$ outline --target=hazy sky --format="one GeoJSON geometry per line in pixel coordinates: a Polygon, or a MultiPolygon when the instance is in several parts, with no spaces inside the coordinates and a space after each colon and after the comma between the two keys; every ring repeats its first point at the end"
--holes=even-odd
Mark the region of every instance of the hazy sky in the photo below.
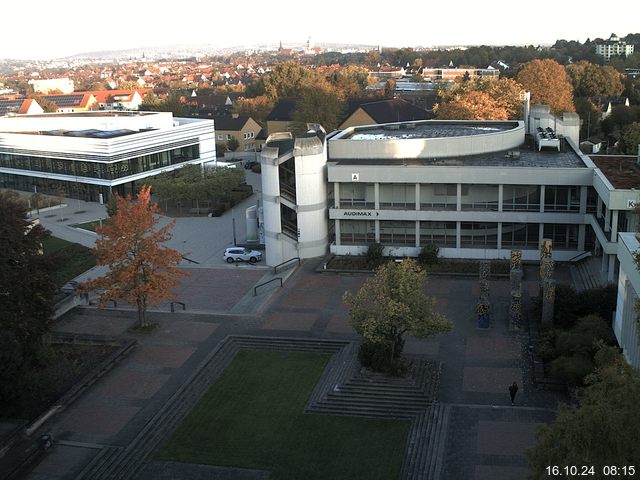
{"type": "Polygon", "coordinates": [[[541,0],[530,2],[499,0],[385,0],[371,1],[328,0],[318,1],[246,0],[239,2],[208,0],[192,0],[188,2],[90,2],[75,0],[45,1],[3,2],[0,14],[4,19],[0,33],[0,58],[55,58],[84,52],[179,44],[207,44],[218,47],[272,43],[282,40],[284,44],[305,42],[310,35],[313,42],[343,42],[400,47],[467,44],[472,45],[484,44],[495,45],[549,44],[560,38],[583,41],[587,38],[607,38],[612,32],[622,36],[640,31],[640,2],[633,0],[614,1],[615,8],[607,12],[602,1],[588,0],[541,0]]]}

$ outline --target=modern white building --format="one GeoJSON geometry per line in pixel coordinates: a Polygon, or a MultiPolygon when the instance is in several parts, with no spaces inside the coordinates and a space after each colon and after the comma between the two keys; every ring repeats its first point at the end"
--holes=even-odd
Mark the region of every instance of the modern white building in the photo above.
{"type": "Polygon", "coordinates": [[[634,45],[621,41],[617,35],[612,34],[608,40],[596,43],[596,54],[605,58],[608,62],[612,56],[618,56],[623,55],[628,56],[634,53],[634,45]]]}
{"type": "Polygon", "coordinates": [[[107,201],[113,191],[123,195],[135,192],[145,178],[190,164],[201,164],[215,160],[215,137],[213,121],[188,118],[175,118],[168,112],[131,112],[96,111],[77,113],[26,115],[0,118],[0,187],[65,196],[93,201],[107,201]]]}
{"type": "Polygon", "coordinates": [[[352,127],[315,140],[316,149],[310,154],[300,147],[308,140],[272,135],[262,156],[265,229],[267,233],[267,264],[274,265],[293,257],[318,256],[330,251],[338,255],[361,255],[373,241],[382,243],[388,256],[417,256],[423,246],[435,243],[444,257],[485,259],[508,258],[511,249],[521,249],[525,260],[538,260],[540,243],[543,238],[553,239],[555,260],[568,261],[590,253],[601,257],[601,271],[613,282],[616,273],[617,233],[635,228],[635,187],[640,187],[640,166],[634,186],[615,175],[615,161],[601,156],[590,158],[581,153],[572,139],[577,120],[570,115],[551,121],[533,108],[526,133],[524,121],[423,121],[352,127]],[[301,217],[313,211],[313,223],[302,223],[301,217]],[[540,131],[548,132],[547,138],[554,144],[539,141],[540,131]],[[549,124],[563,129],[555,132],[549,124]]]}
{"type": "Polygon", "coordinates": [[[639,297],[640,287],[640,274],[634,262],[634,252],[640,251],[640,245],[635,233],[620,233],[618,243],[619,247],[617,257],[620,263],[618,282],[617,304],[613,326],[613,331],[627,361],[636,368],[640,368],[640,328],[638,322],[638,313],[635,308],[639,297]]]}

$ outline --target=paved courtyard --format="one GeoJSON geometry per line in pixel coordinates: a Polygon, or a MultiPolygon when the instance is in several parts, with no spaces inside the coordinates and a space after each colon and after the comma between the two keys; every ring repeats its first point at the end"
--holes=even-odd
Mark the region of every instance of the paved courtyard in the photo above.
{"type": "MultiPolygon", "coordinates": [[[[348,312],[342,303],[343,292],[360,288],[367,275],[316,273],[317,261],[308,261],[290,273],[284,287],[254,295],[253,286],[272,276],[271,270],[225,266],[214,268],[193,268],[178,292],[178,298],[187,304],[187,310],[170,313],[162,306],[152,315],[161,327],[151,335],[135,335],[126,330],[136,321],[133,310],[111,308],[100,310],[91,307],[79,308],[62,317],[53,327],[56,331],[95,334],[137,339],[138,344],[134,351],[76,401],[46,424],[45,429],[54,435],[57,444],[28,477],[33,480],[73,479],[104,447],[126,448],[223,339],[231,334],[357,339],[348,321],[348,312]]],[[[442,361],[443,368],[438,401],[451,406],[443,459],[442,480],[524,479],[528,473],[524,450],[533,444],[536,426],[551,421],[561,395],[535,390],[529,377],[526,335],[510,333],[507,328],[508,280],[493,280],[490,285],[493,314],[490,329],[476,328],[474,309],[477,293],[477,280],[461,277],[432,276],[426,287],[427,293],[436,297],[438,309],[454,322],[454,331],[431,339],[407,339],[405,353],[442,361]],[[520,387],[515,406],[511,406],[507,387],[516,380],[520,387]]],[[[228,470],[202,469],[206,478],[233,478],[228,470]]],[[[525,306],[530,302],[527,292],[536,291],[533,274],[524,278],[525,306]]],[[[244,472],[247,478],[260,478],[261,473],[244,472]]]]}

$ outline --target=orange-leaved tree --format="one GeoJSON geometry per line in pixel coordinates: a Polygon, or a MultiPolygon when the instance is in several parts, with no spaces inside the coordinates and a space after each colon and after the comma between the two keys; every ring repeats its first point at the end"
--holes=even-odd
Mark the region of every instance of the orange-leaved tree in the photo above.
{"type": "Polygon", "coordinates": [[[569,77],[564,67],[554,60],[547,59],[543,60],[534,60],[529,62],[524,65],[517,75],[517,81],[527,90],[531,91],[531,102],[534,104],[544,104],[549,106],[552,112],[556,113],[569,112],[575,112],[575,107],[573,101],[573,86],[569,77]]]}
{"type": "Polygon", "coordinates": [[[187,274],[176,267],[182,258],[181,253],[164,245],[172,236],[171,230],[176,220],[160,228],[156,228],[159,222],[157,215],[159,211],[157,204],[151,204],[150,196],[151,186],[143,186],[135,200],[129,195],[125,198],[116,195],[117,213],[110,218],[108,223],[97,229],[98,237],[94,251],[98,265],[109,266],[109,271],[102,277],[88,281],[82,286],[84,291],[104,289],[100,297],[100,308],[109,301],[124,300],[137,306],[139,326],[144,327],[148,325],[146,318],[147,307],[173,297],[172,290],[177,286],[179,277],[187,274]]]}

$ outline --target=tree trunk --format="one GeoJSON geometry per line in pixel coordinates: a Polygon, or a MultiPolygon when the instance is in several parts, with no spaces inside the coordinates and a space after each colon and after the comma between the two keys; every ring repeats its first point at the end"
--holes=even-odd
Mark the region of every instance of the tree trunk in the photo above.
{"type": "Polygon", "coordinates": [[[139,327],[143,328],[147,326],[146,317],[146,302],[144,298],[138,298],[137,300],[138,314],[138,321],[139,327]]]}

